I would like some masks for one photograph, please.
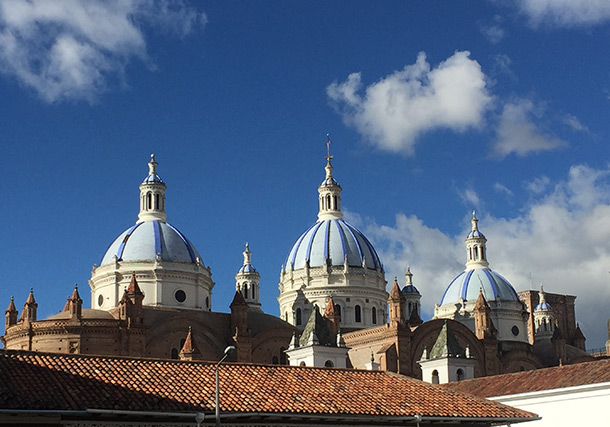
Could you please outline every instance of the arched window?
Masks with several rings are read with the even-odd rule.
[[[456,373],[457,375],[457,381],[461,381],[464,380],[464,371],[462,369],[458,369]]]
[[[146,209],[149,210],[151,209],[152,197],[152,195],[149,191],[146,196]]]
[[[360,323],[362,320],[361,307],[358,305],[356,305],[354,311],[355,309],[355,322]]]
[[[331,199],[330,195],[327,195],[326,197],[327,209],[330,209],[331,207]]]
[[[179,357],[179,352],[177,348],[172,348],[170,354],[170,358],[173,359],[178,359]]]
[[[339,320],[341,320],[341,306],[339,304],[335,304],[335,310],[336,312],[339,316]]]
[[[284,319],[287,323],[288,321],[288,312],[285,312],[284,317]]]
[[[255,299],[256,298],[255,293],[255,287],[253,286],[251,290],[251,295],[252,299]]]
[[[478,248],[476,247],[474,247],[474,260],[478,260]]]
[[[301,314],[301,310],[302,309],[298,308],[296,310],[296,325],[301,325],[302,321]]]
[[[324,366],[327,367],[334,367],[334,363],[330,360],[328,360],[326,361]]]
[[[306,363],[303,361],[301,361],[299,365],[299,366],[304,367],[306,366]]]
[[[209,297],[206,297],[206,308],[209,308],[210,306],[209,301]]]
[[[284,347],[280,347],[280,363],[281,365],[285,365],[287,364],[287,360],[285,352],[286,349]]]
[[[243,292],[242,292],[245,299],[248,299],[248,289],[246,284],[244,284],[243,287]]]
[[[439,374],[437,370],[434,370],[432,373],[432,377],[431,379],[433,384],[439,384]]]
[[[278,363],[278,358],[277,356],[273,356],[272,359],[272,364],[273,364],[277,365]]]
[[[377,324],[377,312],[376,307],[372,307],[372,322],[373,324]]]
[[[156,194],[155,197],[155,209],[159,210],[160,206],[160,198],[159,194]]]
[[[543,325],[544,331],[547,331],[547,323],[546,319],[543,319]]]
[[[337,196],[335,195],[333,196],[334,206],[334,210],[339,210],[338,201]]]

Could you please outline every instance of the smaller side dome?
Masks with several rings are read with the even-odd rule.
[[[472,301],[476,301],[481,289],[486,300],[519,301],[518,295],[514,288],[503,276],[488,268],[482,269],[467,270],[459,274],[450,284],[441,298],[440,305],[459,302],[461,300]]]

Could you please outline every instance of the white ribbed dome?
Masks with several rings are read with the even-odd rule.
[[[199,254],[190,241],[177,229],[168,223],[156,220],[137,223],[119,235],[109,247],[102,259],[100,266],[113,262],[114,255],[118,260],[127,261],[155,260],[158,253],[162,260],[190,263],[195,263]]]
[[[479,289],[482,289],[483,295],[487,301],[493,300],[510,301],[519,301],[517,293],[511,284],[503,277],[499,274],[488,268],[467,270],[458,275],[450,284],[445,291],[440,302],[441,307],[444,304],[461,302],[462,299],[468,301],[476,301],[479,293]]]
[[[358,229],[341,219],[326,219],[315,223],[300,236],[290,251],[284,267],[284,271],[295,270],[304,268],[306,263],[311,267],[321,267],[326,259],[328,266],[344,266],[346,261],[349,267],[361,267],[365,264],[367,268],[375,270],[380,267],[381,263],[377,254],[371,243]]]

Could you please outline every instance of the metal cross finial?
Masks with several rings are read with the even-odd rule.
[[[330,155],[330,146],[331,142],[329,134],[327,134],[327,143],[326,141],[327,149],[327,154],[326,159],[329,160],[333,158],[334,157]]]

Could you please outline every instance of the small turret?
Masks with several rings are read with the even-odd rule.
[[[261,305],[259,297],[260,291],[260,276],[259,274],[252,264],[251,259],[252,252],[250,250],[247,242],[243,254],[243,263],[235,277],[236,283],[236,291],[240,292],[248,306],[257,310],[261,310]]]
[[[78,288],[76,284],[75,284],[73,293],[70,298],[69,310],[71,319],[76,320],[80,320],[82,317],[82,304],[83,302],[78,292]]]
[[[31,322],[36,321],[37,317],[37,309],[38,305],[35,300],[33,292],[33,289],[30,289],[30,292],[24,306],[20,320],[21,321],[26,321]]]
[[[402,291],[402,293],[405,299],[406,317],[411,325],[417,325],[422,323],[421,319],[419,315],[421,308],[420,304],[421,294],[413,284],[412,280],[413,276],[409,266],[407,266],[407,271],[405,275],[406,283]]]
[[[497,330],[493,324],[491,317],[491,309],[484,297],[482,289],[480,289],[479,294],[474,307],[473,312],[475,320],[475,334],[479,340],[488,339],[495,339],[497,336]]]
[[[14,303],[14,299],[12,296],[8,307],[5,311],[5,331],[11,326],[17,324],[18,311],[17,310]]]
[[[550,304],[546,300],[546,296],[542,285],[541,283],[539,294],[539,302],[534,309],[533,318],[534,316],[535,338],[538,339],[545,337],[549,338],[553,336],[555,325],[555,319],[553,310]]]
[[[190,325],[188,331],[183,347],[180,351],[179,356],[180,360],[190,360],[188,361],[197,360],[201,360],[202,356],[195,342],[192,332],[192,328]]]
[[[396,278],[395,276],[394,281],[392,288],[390,292],[388,301],[390,313],[390,323],[403,323],[405,320],[405,298],[400,289]]]

